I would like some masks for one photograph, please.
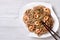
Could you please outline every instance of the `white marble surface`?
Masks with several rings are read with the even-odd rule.
[[[39,1],[42,2],[40,1],[47,2],[48,2],[52,4],[55,12],[59,19],[60,19],[60,3],[59,5],[60,1],[60,0],[0,0],[0,40],[55,40],[51,37],[44,39],[42,39],[30,38],[26,36],[27,32],[20,24],[22,23],[19,23],[19,18],[18,13],[19,15],[19,9],[25,5],[31,2],[35,2]],[[58,34],[60,34],[60,31],[58,31]]]

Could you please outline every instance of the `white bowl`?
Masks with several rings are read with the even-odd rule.
[[[23,22],[23,18],[22,18],[24,14],[24,12],[28,9],[32,8],[39,5],[42,5],[50,9],[51,11],[51,16],[52,16],[54,20],[54,24],[52,29],[55,33],[58,29],[59,27],[59,22],[57,17],[54,12],[52,8],[52,5],[48,3],[42,2],[34,2],[30,3],[26,5],[20,9],[19,14],[20,23]],[[38,36],[34,33],[29,32],[29,34],[27,34],[31,37],[42,38],[50,37],[51,35],[49,32],[40,36]],[[23,23],[22,23],[26,29],[27,29],[25,24]]]

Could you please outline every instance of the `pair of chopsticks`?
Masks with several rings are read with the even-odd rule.
[[[51,29],[51,27],[45,24],[45,22],[41,21],[44,26],[53,37],[55,40],[58,40],[57,37],[60,38],[60,36],[57,34]],[[56,35],[53,35],[53,33]],[[58,36],[56,37],[56,36]]]

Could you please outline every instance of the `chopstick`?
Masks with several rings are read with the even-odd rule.
[[[56,38],[56,36],[60,38],[60,36],[57,34],[51,29],[51,27],[48,26],[43,21],[41,21],[45,28],[49,31],[50,34],[52,35],[55,40],[59,40]],[[52,34],[54,33],[55,35]],[[53,32],[53,33],[52,32]],[[56,35],[56,36],[55,35]]]
[[[53,31],[49,25],[48,27],[56,36],[60,38],[60,36]],[[47,26],[47,25],[46,24],[46,26]]]

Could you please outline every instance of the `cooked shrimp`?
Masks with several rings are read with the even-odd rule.
[[[23,18],[25,23],[27,23],[28,20],[29,22],[29,17],[26,15],[24,15]]]
[[[33,25],[30,25],[28,28],[30,32],[31,30],[31,32],[35,29]]]
[[[50,9],[48,8],[44,8],[44,12],[46,12],[49,16],[50,14]]]
[[[35,21],[34,24],[36,25],[40,25],[39,21]]]
[[[35,13],[34,16],[34,18],[38,18],[39,16],[39,14]]]
[[[36,29],[35,32],[37,34],[41,33],[40,32],[40,29]]]
[[[49,16],[45,16],[43,19],[44,22],[48,20],[49,18]]]

